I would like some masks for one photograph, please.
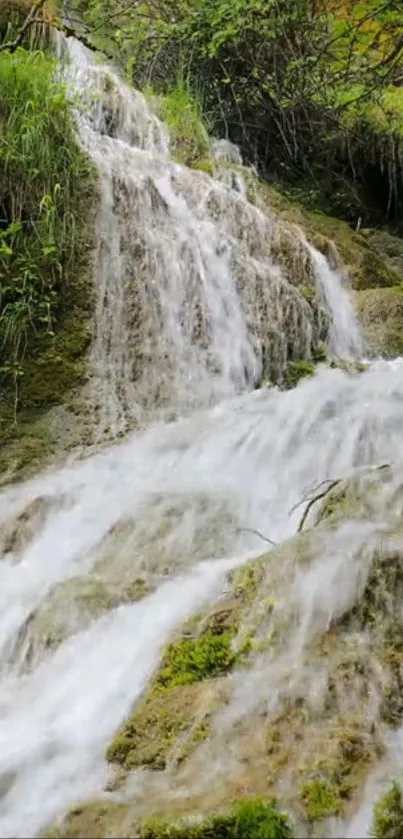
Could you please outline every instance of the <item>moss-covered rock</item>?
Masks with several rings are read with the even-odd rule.
[[[355,297],[358,315],[362,325],[366,344],[369,352],[375,356],[379,355],[388,358],[392,358],[403,354],[403,286],[395,286],[391,288],[378,288],[357,292]]]
[[[356,807],[367,778],[384,751],[384,725],[400,726],[403,716],[403,628],[400,605],[403,597],[403,562],[396,539],[402,531],[403,482],[401,468],[386,466],[357,473],[353,478],[341,481],[319,502],[315,523],[291,540],[228,574],[225,595],[188,621],[168,647],[155,677],[110,745],[106,756],[122,768],[118,791],[129,803],[117,822],[115,809],[104,835],[141,835],[139,826],[144,818],[160,818],[158,830],[174,829],[176,818],[199,817],[195,824],[215,813],[225,813],[244,796],[277,796],[301,823],[301,835],[313,836],[331,817],[349,818]],[[57,834],[89,836],[90,826],[97,831],[90,803],[91,821],[83,808],[81,833]],[[142,783],[131,803],[131,770],[142,768]],[[382,546],[371,538],[378,522],[382,527]],[[326,585],[319,573],[325,553],[328,558]],[[65,822],[78,832],[79,817]],[[360,523],[356,529],[344,527],[351,518]],[[308,574],[310,587],[301,584]]]
[[[371,229],[364,232],[372,249],[376,251],[379,257],[383,260],[387,261],[390,266],[397,272],[402,282],[403,278],[403,238],[396,235],[392,235],[384,230]]]
[[[69,579],[57,584],[37,608],[31,612],[21,629],[15,643],[14,655],[27,670],[35,666],[42,660],[45,653],[53,651],[68,637],[87,628],[98,617],[118,605],[119,599],[110,592],[101,580],[85,576]]]
[[[160,770],[165,768],[168,763],[180,763],[210,734],[209,721],[214,710],[224,701],[227,690],[225,676],[236,664],[240,665],[249,652],[249,632],[240,632],[240,616],[254,601],[264,569],[262,562],[258,561],[230,574],[231,593],[209,609],[206,614],[196,614],[183,628],[183,633],[168,646],[152,683],[114,738],[107,750],[107,759],[128,769],[139,766]]]
[[[200,818],[196,817],[176,820],[160,819],[147,820],[142,822],[136,819],[135,808],[129,804],[120,804],[113,802],[93,802],[73,808],[62,826],[49,828],[43,835],[47,839],[59,839],[67,835],[73,839],[87,839],[118,835],[135,839],[292,839],[294,833],[289,817],[277,807],[277,801],[252,798],[238,801],[231,809]]]
[[[339,790],[327,779],[320,777],[305,782],[301,787],[301,798],[306,811],[306,814],[309,820],[313,821],[333,815],[337,815],[340,811],[341,806]]]
[[[155,688],[149,691],[136,707],[132,715],[115,737],[107,751],[107,759],[122,766],[127,770],[135,767],[146,766],[155,770],[165,769],[168,761],[180,762],[192,748],[209,735],[209,691],[198,683],[190,685],[181,685],[164,692]]]
[[[172,156],[179,163],[210,174],[214,173],[215,167],[211,156],[210,141],[207,128],[203,120],[201,107],[198,101],[183,84],[179,84],[165,95],[153,97],[158,112],[160,116],[168,126],[170,134]]]
[[[93,291],[92,274],[93,223],[98,201],[97,175],[92,163],[79,145],[72,103],[63,86],[55,80],[54,62],[42,52],[19,50],[14,53],[2,52],[1,57],[3,136],[3,147],[0,156],[0,197],[4,240],[8,246],[1,251],[3,282],[1,305],[0,416],[0,480],[25,476],[62,449],[64,437],[48,415],[49,410],[70,400],[71,393],[80,389],[86,378],[87,355],[92,335]],[[19,0],[14,3],[5,2],[1,5],[13,9],[12,21],[25,16],[32,4]],[[41,21],[50,22],[52,3],[45,3],[38,12]],[[21,135],[20,126],[26,118],[26,133]],[[35,120],[27,115],[35,111]]]
[[[104,839],[106,837],[120,836],[138,838],[138,821],[133,819],[133,815],[126,804],[108,800],[99,801],[95,800],[73,807],[69,812],[66,822],[59,826],[57,824],[50,826],[41,833],[42,839],[60,839],[67,836],[71,839]]]
[[[400,786],[397,782],[393,782],[390,787],[377,803],[374,808],[374,815],[371,836],[375,839],[399,839],[403,834],[403,799],[402,790]]]
[[[216,692],[220,695],[219,677],[229,671],[237,657],[231,646],[231,637],[228,633],[222,634],[220,626],[216,635],[209,632],[196,638],[183,638],[171,644],[167,650],[153,684],[107,749],[108,761],[121,764],[126,770],[138,766],[148,766],[154,769],[164,769],[168,760],[181,761],[187,753],[209,734],[209,720],[213,706],[218,706]],[[210,680],[215,680],[213,692],[208,685]]]
[[[291,389],[297,386],[298,382],[302,379],[314,375],[315,367],[313,363],[303,360],[290,362],[286,366],[283,376],[283,384],[286,389]]]
[[[140,839],[216,839],[260,839],[292,839],[293,833],[288,816],[278,810],[274,801],[266,801],[250,799],[240,803],[229,814],[217,815],[202,819],[173,824],[155,821],[144,825],[140,833]]]
[[[403,239],[384,230],[373,230],[357,231],[346,222],[331,215],[307,208],[296,195],[288,194],[263,181],[258,181],[250,171],[245,175],[249,200],[271,210],[280,218],[300,226],[311,243],[325,255],[332,267],[341,269],[349,278],[353,289],[360,290],[374,288],[393,287],[403,282]]]

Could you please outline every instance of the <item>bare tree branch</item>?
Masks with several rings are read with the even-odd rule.
[[[313,505],[319,500],[323,498],[337,486],[341,481],[341,479],[335,479],[329,483],[327,487],[319,493],[312,497],[308,503],[300,522],[298,528],[297,532],[300,533],[303,529],[305,523],[309,513]]]
[[[15,51],[21,44],[27,31],[31,25],[39,21],[36,17],[37,14],[45,4],[45,0],[36,0],[29,12],[14,40],[0,45],[0,51],[7,51],[11,53]]]
[[[277,543],[268,537],[263,534],[258,530],[251,528],[243,527],[239,527],[241,528],[237,528],[238,532],[246,532],[253,533],[266,542],[272,545],[276,545]]]

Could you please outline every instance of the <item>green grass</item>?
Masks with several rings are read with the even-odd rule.
[[[54,337],[73,307],[84,309],[88,301],[88,288],[84,288],[82,282],[91,242],[91,227],[95,177],[92,167],[78,145],[71,102],[64,87],[55,77],[56,63],[40,51],[30,52],[19,48],[14,54],[6,52],[0,54],[0,292],[0,385],[8,419],[16,419],[17,408],[24,402],[24,362],[41,356],[43,349],[49,350]]]
[[[157,821],[146,824],[140,834],[141,839],[292,839],[293,832],[286,814],[279,811],[274,801],[265,802],[258,799],[250,799],[236,805],[231,813],[227,815],[218,815],[198,821],[169,824]]]
[[[212,174],[213,166],[210,156],[210,145],[208,127],[200,99],[190,92],[185,82],[180,81],[166,94],[158,97],[159,108],[161,117],[167,125],[170,133],[173,156],[178,162]]]

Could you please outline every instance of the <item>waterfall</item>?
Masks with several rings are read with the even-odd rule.
[[[221,180],[188,169],[170,160],[168,133],[141,94],[129,90],[110,69],[90,62],[83,48],[69,40],[70,80],[88,106],[80,115],[80,139],[98,168],[101,191],[94,270],[97,299],[92,357],[92,397],[99,406],[99,433],[124,431],[136,421],[148,420],[147,427],[75,464],[2,491],[0,501],[0,837],[32,836],[76,801],[99,794],[106,779],[105,747],[152,675],[171,632],[205,602],[221,594],[227,570],[262,552],[260,531],[277,543],[295,534],[301,514],[295,507],[309,486],[330,478],[346,476],[359,467],[390,461],[403,446],[402,404],[403,386],[400,364],[376,363],[358,377],[325,368],[293,390],[255,389],[265,372],[279,371],[294,355],[309,357],[313,341],[320,339],[323,298],[333,318],[330,340],[333,353],[355,357],[360,354],[360,342],[349,299],[338,276],[295,228],[286,229]],[[305,578],[327,603],[336,593],[323,565]],[[314,309],[301,292],[295,265],[316,279],[318,301]],[[295,261],[288,269],[274,258],[286,240]],[[140,580],[148,593],[140,602],[132,602],[128,592]],[[91,612],[81,591],[103,593]],[[313,607],[307,595],[304,616],[308,619]],[[336,596],[345,595],[342,582]],[[177,421],[164,422],[173,413]]]
[[[320,253],[307,243],[315,265],[317,280],[327,306],[332,316],[332,320],[328,342],[330,352],[337,356],[356,359],[362,357],[362,342],[358,322],[353,310],[348,293],[341,283],[338,273],[331,268],[324,255]]]
[[[349,297],[342,291],[340,277],[329,269],[325,259],[307,243],[298,227],[288,229],[272,216],[249,203],[242,189],[234,188],[225,176],[218,179],[175,163],[170,157],[168,132],[141,93],[129,89],[109,67],[95,63],[78,41],[59,37],[59,55],[69,60],[64,71],[83,104],[80,114],[80,140],[97,167],[100,183],[100,206],[96,224],[97,244],[94,262],[94,278],[97,300],[91,367],[93,398],[98,407],[97,422],[100,434],[108,431],[111,437],[151,418],[177,416],[254,388],[263,379],[277,381],[289,359],[309,358],[316,345],[326,335],[326,307],[337,326],[331,333],[331,350],[341,355],[349,354],[345,333],[353,321]],[[234,152],[217,142],[213,150],[217,160],[234,157]],[[317,288],[314,300],[309,303],[302,294],[306,282]]]

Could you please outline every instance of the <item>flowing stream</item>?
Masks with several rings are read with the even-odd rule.
[[[101,192],[94,274],[98,299],[91,364],[100,436],[106,430],[113,436],[131,427],[131,418],[140,414],[146,427],[73,465],[5,490],[0,497],[0,780],[0,837],[32,836],[74,802],[99,793],[106,778],[105,747],[149,679],[172,630],[203,603],[221,594],[226,570],[267,548],[257,531],[278,542],[295,533],[301,511],[290,512],[310,484],[348,474],[357,467],[392,460],[403,445],[403,381],[400,363],[375,362],[359,377],[324,367],[289,392],[260,388],[264,323],[252,328],[259,312],[252,302],[257,290],[279,333],[278,354],[283,359],[287,343],[281,338],[286,318],[305,347],[315,329],[306,304],[284,276],[266,246],[275,237],[275,222],[223,182],[186,169],[170,160],[168,133],[141,95],[128,90],[108,68],[91,63],[79,44],[69,41],[70,79],[89,106],[81,116],[81,140],[99,169]],[[83,622],[75,615],[58,644],[42,643],[34,620],[54,593],[75,582],[101,581],[113,588],[140,578],[150,586],[148,595],[135,604],[123,598]],[[332,351],[346,357],[360,357],[361,339],[346,290],[325,259],[294,233],[314,266],[318,291],[334,318],[330,339]],[[240,268],[251,285],[243,297],[237,283]],[[236,238],[244,224],[248,248]],[[323,573],[319,582],[326,590],[327,578]]]

